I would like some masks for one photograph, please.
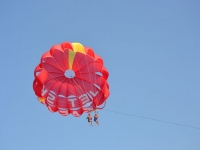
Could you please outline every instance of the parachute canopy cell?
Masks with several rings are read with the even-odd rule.
[[[107,70],[104,66],[102,58],[94,53],[92,49],[88,47],[85,47],[79,43],[73,43],[65,42],[58,45],[54,45],[50,50],[46,52],[42,55],[40,63],[36,67],[34,71],[34,76],[33,87],[35,94],[40,102],[46,105],[48,109],[52,112],[58,112],[64,116],[71,114],[76,117],[78,117],[84,113],[82,112],[90,112],[98,109],[102,109],[105,105],[106,100],[110,94],[109,90],[109,86],[107,81],[109,74]]]

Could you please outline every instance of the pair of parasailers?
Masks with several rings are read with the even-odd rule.
[[[92,121],[92,115],[89,113],[86,119],[88,119],[88,123],[89,122],[91,126],[93,126]],[[98,126],[99,124],[98,119],[98,115],[96,113],[94,116],[94,123],[95,121]]]

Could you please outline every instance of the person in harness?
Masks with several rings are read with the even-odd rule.
[[[94,116],[94,123],[95,121],[98,126],[99,124],[98,120],[98,116],[97,112]]]
[[[89,122],[91,126],[93,126],[92,123],[92,118],[91,114],[88,114],[87,118],[85,119],[88,119],[88,123]]]

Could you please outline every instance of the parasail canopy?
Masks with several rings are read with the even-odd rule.
[[[77,117],[83,114],[83,112],[88,112],[93,111],[97,109],[102,109],[105,105],[106,100],[110,94],[109,90],[109,86],[107,81],[109,74],[107,70],[104,66],[102,58],[94,53],[92,49],[88,47],[85,47],[79,43],[73,43],[65,42],[58,45],[54,45],[50,50],[46,52],[42,55],[40,63],[36,67],[34,71],[34,76],[33,87],[34,91],[40,102],[46,105],[48,109],[52,112],[56,112],[58,111],[61,115],[66,116],[70,114]]]

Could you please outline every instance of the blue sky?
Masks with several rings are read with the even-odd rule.
[[[200,150],[200,130],[133,117],[105,111],[109,110],[172,122],[193,126],[200,127],[200,47],[200,2],[196,0],[165,0],[161,1],[135,0],[103,0],[99,1],[95,0],[75,1],[64,0],[54,1],[41,0],[29,1],[0,0],[0,45],[1,53],[0,58],[1,70],[0,79],[1,83],[0,90],[1,98],[0,121],[0,150],[36,150],[73,149],[120,150],[124,149],[131,150]],[[79,42],[94,49],[94,51],[104,59],[104,63],[110,74],[109,79],[110,90],[111,94],[107,101],[106,109],[99,112],[99,117],[100,126],[89,127],[85,114],[78,118],[70,116],[64,117],[56,113],[49,112],[45,106],[39,103],[32,89],[33,75],[34,69],[39,62],[42,54],[55,44],[59,44],[65,41]]]

